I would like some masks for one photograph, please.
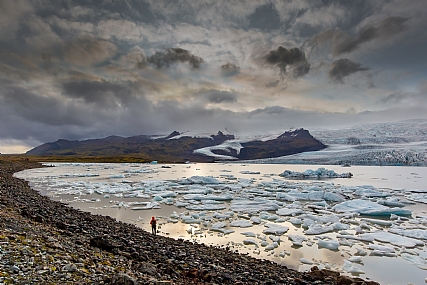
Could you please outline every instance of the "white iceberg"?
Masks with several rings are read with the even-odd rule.
[[[326,248],[332,250],[337,250],[339,246],[340,245],[338,241],[334,240],[323,240],[319,239],[318,242],[318,247],[321,248]]]
[[[349,212],[359,213],[365,215],[371,215],[382,216],[394,214],[397,215],[411,215],[412,211],[398,208],[390,208],[368,200],[355,199],[353,200],[346,201],[332,207],[332,210],[343,213],[351,213]]]
[[[269,223],[264,225],[267,227],[268,227],[268,229],[264,229],[263,232],[265,234],[282,235],[288,231],[290,227],[282,226],[275,224],[273,224]]]
[[[301,214],[304,212],[300,209],[286,208],[281,208],[276,211],[277,216],[278,215],[283,216],[292,216]]]
[[[353,265],[353,263],[345,259],[344,258],[344,263],[342,269],[345,271],[350,273],[361,274],[365,273],[364,271]]]
[[[395,228],[391,228],[390,227],[389,232],[397,234],[403,236],[418,239],[422,239],[427,240],[427,230],[421,229],[407,229]]]
[[[277,202],[265,199],[258,198],[254,200],[233,200],[230,206],[230,210],[234,211],[235,212],[241,212],[250,213],[266,211],[276,211],[279,207],[278,203]]]
[[[258,246],[258,242],[256,240],[250,239],[246,239],[242,241],[244,242],[243,243],[246,245],[253,245]]]
[[[288,237],[292,242],[294,246],[303,246],[302,242],[307,241],[307,237],[299,235],[288,235]]]
[[[426,259],[420,256],[413,255],[405,253],[404,253],[400,256],[405,260],[406,260],[410,262],[414,265],[423,270],[427,270],[427,263]]]
[[[251,222],[247,220],[235,220],[230,223],[230,226],[235,227],[239,227],[243,228],[250,227],[253,225],[252,222]]]
[[[412,248],[416,246],[421,246],[425,244],[423,242],[413,238],[405,237],[395,234],[388,232],[381,231],[377,231],[377,232],[361,234],[360,236],[363,238],[372,239],[383,242],[390,243],[396,246],[401,246],[409,248]]]
[[[350,172],[346,173],[339,174],[332,170],[329,170],[322,167],[323,168],[318,168],[317,170],[313,170],[309,169],[303,172],[297,172],[289,170],[286,170],[282,173],[278,175],[284,177],[289,178],[297,178],[301,179],[308,178],[350,178],[353,176]]]
[[[305,234],[310,235],[316,235],[320,234],[334,231],[334,227],[331,225],[311,224],[313,225],[309,225],[307,230],[304,231]]]

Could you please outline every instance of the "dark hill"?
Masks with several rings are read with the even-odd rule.
[[[316,139],[306,130],[302,129],[298,129],[298,130],[286,132],[275,139],[266,141],[254,141],[241,144],[243,147],[237,157],[240,159],[244,160],[279,157],[303,152],[320,150],[326,148],[326,146]]]
[[[216,134],[206,137],[200,137],[182,136],[179,132],[175,131],[169,135],[164,137],[142,135],[130,137],[111,136],[101,139],[92,139],[80,141],[72,141],[61,139],[55,142],[47,143],[39,146],[27,152],[26,155],[73,157],[130,157],[145,161],[156,160],[163,162],[183,162],[187,161],[202,162],[214,162],[215,158],[194,153],[194,150],[219,145],[228,140],[233,140],[234,136],[225,134],[220,131]],[[254,141],[241,144],[243,147],[238,155],[235,150],[230,150],[227,154],[235,157],[240,160],[269,158],[287,155],[307,151],[319,150],[327,147],[313,138],[307,130],[300,129],[295,131],[286,132],[275,139],[267,141]],[[216,153],[222,152],[217,150]]]

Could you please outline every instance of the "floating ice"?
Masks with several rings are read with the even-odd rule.
[[[256,237],[256,234],[253,232],[242,232],[241,234],[247,237]]]
[[[275,224],[274,224],[269,223],[264,225],[267,227],[268,227],[268,229],[264,229],[263,232],[265,234],[281,235],[285,233],[289,230],[289,227],[283,226],[282,226]]]
[[[377,231],[377,232],[370,233],[366,233],[361,235],[362,238],[373,239],[378,241],[390,243],[396,246],[401,246],[405,247],[410,248],[417,246],[421,246],[425,244],[423,242],[416,239],[407,237],[403,237],[399,235],[388,232],[381,231]]]
[[[427,230],[419,229],[407,229],[395,228],[391,228],[390,227],[389,232],[397,234],[403,236],[418,239],[422,239],[427,240]]]
[[[256,240],[250,239],[246,239],[242,241],[244,242],[243,243],[246,245],[253,245],[258,246],[258,242]]]
[[[179,184],[200,184],[204,185],[209,184],[221,184],[221,182],[215,178],[210,176],[194,176],[178,181]]]
[[[391,226],[393,223],[391,221],[375,219],[361,218],[360,220],[374,224],[376,224],[384,226]]]
[[[279,216],[272,214],[267,213],[269,212],[262,212],[259,214],[259,218],[266,220],[273,221],[277,220],[279,217]]]
[[[399,202],[399,198],[395,197],[392,197],[385,200],[383,199],[377,201],[377,203],[385,206],[394,207],[403,207],[406,205],[403,203]]]
[[[347,260],[351,262],[355,262],[358,263],[363,261],[362,257],[360,256],[352,256],[347,259]]]
[[[343,197],[339,194],[332,193],[325,191],[300,192],[297,190],[292,190],[286,193],[279,192],[275,195],[277,200],[293,201],[299,200],[314,201],[328,200],[326,201],[340,202],[345,201],[344,197]]]
[[[233,200],[230,206],[230,210],[234,211],[235,212],[240,212],[251,213],[265,211],[273,211],[278,210],[279,206],[277,202],[265,199],[259,198],[257,198],[253,200]]]
[[[147,205],[140,207],[133,207],[130,209],[135,210],[142,210],[155,209],[159,209],[160,207],[160,205],[156,202],[142,202],[140,203],[144,203]]]
[[[423,270],[427,270],[427,260],[420,256],[416,256],[405,253],[404,253],[400,256],[405,260],[406,260],[410,262],[414,265]]]
[[[246,220],[235,220],[230,223],[230,226],[235,227],[239,227],[243,228],[250,227],[253,225],[250,221]]]
[[[342,269],[345,271],[350,273],[361,274],[365,273],[364,271],[353,265],[353,263],[345,259],[344,258],[344,263]]]
[[[327,225],[327,226],[319,224],[311,224],[313,225],[309,225],[307,230],[304,231],[305,234],[310,235],[315,235],[324,233],[334,231],[334,227],[331,225]]]
[[[186,194],[188,195],[183,195],[183,199],[188,200],[199,200],[197,201],[204,200],[209,200],[224,201],[228,201],[233,199],[234,198],[230,195],[218,195],[220,196],[214,195],[209,195],[191,194]]]
[[[360,188],[353,193],[353,194],[358,196],[365,197],[370,197],[368,198],[377,197],[385,197],[393,195],[390,193],[378,191],[378,190],[370,188]]]
[[[308,178],[350,178],[353,176],[350,172],[346,173],[338,174],[334,171],[323,168],[319,168],[316,170],[310,170],[310,169],[303,172],[295,172],[290,170],[286,170],[282,173],[278,175],[284,177],[289,178],[297,178],[301,179]]]
[[[298,215],[304,212],[300,209],[281,208],[277,210],[276,213],[277,214],[281,216],[291,216]]]
[[[254,224],[260,224],[262,221],[259,217],[253,216],[250,218],[250,221]]]
[[[372,244],[371,243],[368,247],[369,249],[378,251],[383,252],[391,253],[395,252],[394,248],[389,247],[380,245]]]
[[[186,209],[190,210],[203,211],[207,211],[222,210],[227,208],[223,205],[217,204],[204,204],[202,205],[185,205]]]
[[[334,240],[318,240],[318,244],[319,248],[326,248],[332,250],[337,250],[339,246],[339,242]]]
[[[303,258],[302,257],[299,261],[304,264],[309,264],[310,265],[314,263],[310,260]]]
[[[297,235],[288,235],[288,237],[292,242],[294,246],[303,246],[302,243],[302,242],[307,241],[307,238],[305,236]]]
[[[427,193],[412,193],[414,194],[404,196],[409,200],[410,200],[418,202],[427,204]]]
[[[337,223],[333,223],[332,225],[333,229],[338,231],[343,230],[347,230],[351,227],[347,224],[345,224],[338,222]]]
[[[182,223],[183,222],[187,224],[192,224],[192,223],[196,224],[200,224],[201,222],[201,220],[199,219],[195,219],[194,217],[190,216],[181,216]]]
[[[380,216],[393,214],[400,215],[410,215],[412,212],[409,210],[390,208],[371,201],[359,199],[352,200],[346,201],[332,207],[333,210],[337,212],[352,212],[359,213],[365,215],[375,215]]]
[[[292,218],[288,221],[291,223],[295,225],[301,225],[303,223],[301,219],[297,218]]]
[[[260,172],[256,171],[240,171],[241,174],[260,174]]]

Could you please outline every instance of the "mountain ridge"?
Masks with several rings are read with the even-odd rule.
[[[235,136],[231,134],[225,134],[221,131],[209,136],[192,136],[174,131],[167,136],[149,135],[140,135],[128,137],[114,136],[114,135],[99,139],[91,139],[79,141],[73,141],[62,139],[52,142],[43,144],[28,151],[25,155],[58,156],[136,156],[142,159],[149,159],[173,162],[185,162],[189,161],[198,162],[212,162],[222,160],[214,156],[201,152],[196,151],[205,148],[213,148],[221,145],[225,142],[229,142],[235,140]],[[230,149],[223,149],[231,159],[236,160],[270,158],[307,151],[323,150],[327,146],[317,140],[310,134],[308,130],[298,129],[299,130],[288,131],[273,139],[264,141],[258,140],[248,141],[240,144],[242,148],[237,151]],[[216,148],[215,152],[219,153],[222,151]]]

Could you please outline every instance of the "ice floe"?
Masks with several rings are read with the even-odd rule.
[[[381,231],[376,231],[378,232],[366,233],[361,235],[362,239],[363,238],[371,239],[383,242],[390,243],[396,246],[401,246],[405,247],[410,248],[417,246],[421,246],[425,244],[421,241],[413,238],[405,237],[395,234],[389,232]]]
[[[332,170],[329,170],[325,168],[319,168],[316,170],[312,170],[310,169],[303,172],[297,172],[289,170],[285,170],[283,173],[279,174],[280,176],[288,178],[299,178],[303,179],[308,178],[350,178],[353,176],[350,172],[346,173],[339,174]]]
[[[289,229],[289,227],[285,226],[283,226],[275,224],[268,223],[264,225],[268,228],[266,229],[264,229],[263,232],[265,234],[282,235],[288,231]]]
[[[404,189],[378,188],[371,185],[340,185],[330,180],[324,181],[320,179],[346,177],[326,169],[310,170],[302,172],[283,172],[279,175],[268,174],[258,175],[263,172],[244,170],[232,172],[225,168],[216,175],[183,177],[169,180],[155,179],[150,176],[158,172],[159,166],[153,165],[141,167],[133,166],[126,166],[122,173],[112,173],[115,168],[107,166],[108,173],[104,180],[98,174],[95,163],[89,174],[82,175],[83,171],[56,176],[39,182],[54,195],[69,194],[76,196],[67,202],[91,203],[91,209],[101,211],[102,207],[92,207],[101,202],[106,203],[103,207],[121,209],[146,210],[175,207],[174,212],[161,221],[166,224],[182,223],[194,239],[205,231],[211,236],[220,237],[236,232],[242,235],[234,245],[249,247],[260,255],[283,258],[287,255],[307,257],[306,253],[293,255],[295,251],[307,252],[319,248],[333,250],[329,254],[339,254],[347,259],[342,267],[344,271],[353,274],[364,274],[362,258],[391,257],[401,257],[418,268],[425,270],[425,246],[427,238],[427,215],[425,211],[414,216],[408,206],[426,202],[426,192],[419,190],[415,192]],[[316,264],[321,268],[328,263],[310,257],[299,261],[304,264]],[[199,170],[188,164],[182,172],[194,173]],[[289,251],[282,250],[291,244]],[[349,184],[353,183],[354,179],[349,179]],[[244,174],[249,178],[240,178]],[[251,231],[243,231],[250,227]],[[335,269],[340,265],[334,264]],[[284,178],[298,178],[294,180]]]
[[[340,203],[332,207],[332,210],[343,213],[348,212],[352,212],[361,214],[365,215],[380,216],[388,216],[392,214],[399,215],[410,215],[412,212],[409,210],[397,208],[392,208],[367,200],[359,199],[355,199]]]
[[[353,263],[349,261],[344,259],[344,263],[342,269],[347,272],[351,273],[360,274],[364,273],[364,271],[358,267],[353,264]]]
[[[319,238],[318,243],[319,248],[326,248],[332,250],[337,250],[339,246],[340,245],[338,241],[334,240],[320,240]]]

